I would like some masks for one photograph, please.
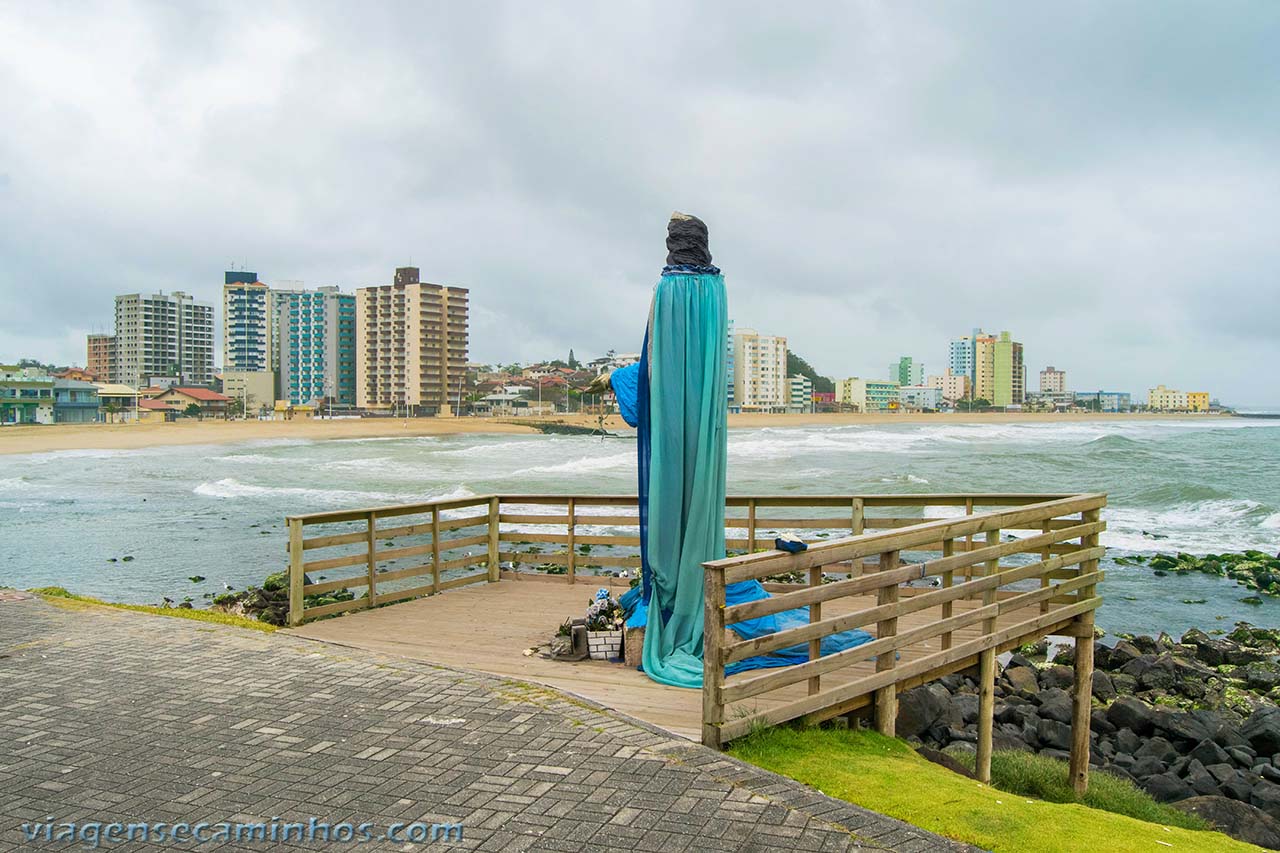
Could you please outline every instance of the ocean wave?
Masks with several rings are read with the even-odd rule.
[[[479,444],[467,447],[453,449],[437,450],[432,453],[432,457],[441,457],[441,456],[466,458],[471,457],[482,457],[497,452],[502,452],[516,449],[527,451],[532,444],[536,443],[538,439],[500,442],[491,444]]]
[[[317,489],[298,487],[276,487],[247,484],[231,478],[225,478],[217,481],[200,483],[192,491],[199,496],[223,499],[290,497],[331,503],[342,502],[374,502],[387,503],[406,500],[404,496],[380,492],[369,492],[329,489]]]
[[[1280,513],[1253,500],[1222,498],[1181,504],[1168,508],[1110,507],[1103,512],[1109,528],[1102,535],[1102,545],[1138,552],[1179,551],[1207,553],[1255,548],[1272,551],[1276,549],[1276,534],[1270,531],[1280,528]]]
[[[235,464],[274,465],[294,465],[307,462],[308,460],[286,458],[270,456],[262,454],[230,454],[225,456],[215,457],[213,461],[229,462]]]
[[[29,489],[34,487],[23,475],[18,477],[0,479],[0,493],[10,492]]]
[[[72,459],[87,460],[105,460],[138,455],[145,451],[130,449],[70,449],[29,454],[17,455],[9,458],[14,460],[36,464],[46,464],[54,462],[61,462]]]
[[[878,482],[886,484],[900,483],[915,484],[929,484],[929,480],[909,473],[880,478]]]
[[[636,465],[636,457],[634,453],[623,453],[609,456],[590,456],[555,464],[536,466],[513,472],[512,476],[525,476],[533,474],[589,474],[631,468]]]

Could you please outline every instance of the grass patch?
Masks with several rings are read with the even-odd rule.
[[[215,611],[180,608],[165,608],[147,605],[141,605],[110,602],[90,597],[73,594],[61,587],[30,588],[28,591],[42,596],[46,601],[64,606],[99,606],[153,615],[157,615],[231,626],[265,632],[274,632],[278,628],[267,623],[235,615]]]
[[[1070,769],[1066,762],[1021,751],[997,751],[992,754],[992,786],[1003,791],[1056,803],[1081,803],[1091,808],[1128,816],[1143,821],[1195,830],[1206,830],[1212,828],[1203,819],[1158,802],[1126,780],[1095,770],[1091,772],[1088,790],[1083,798],[1077,797],[1070,783]],[[962,754],[955,756],[972,771],[976,762],[976,755]]]
[[[998,853],[1077,853],[1081,851],[1126,853],[1136,850],[1170,850],[1203,853],[1255,852],[1259,849],[1219,833],[1166,825],[1073,802],[1052,802],[1002,790],[967,779],[923,759],[904,742],[871,732],[810,728],[775,727],[732,742],[730,753],[741,759],[815,787],[821,792],[905,821],[929,831]],[[1157,820],[1176,818],[1135,805],[1132,795],[1145,796],[1130,786],[1131,793],[1120,794],[1108,784],[1113,778],[1092,772],[1090,786],[1099,802],[1126,807]],[[1046,795],[1054,793],[1056,776],[1039,766],[1021,766],[1002,753],[1000,762],[1011,784],[1042,785]],[[1196,819],[1178,812],[1180,822]],[[997,763],[993,757],[993,778]]]

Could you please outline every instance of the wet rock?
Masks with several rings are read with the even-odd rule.
[[[1121,696],[1107,709],[1107,719],[1118,728],[1128,728],[1139,735],[1146,735],[1151,733],[1153,729],[1153,712],[1151,708],[1139,700],[1129,696]]]
[[[1003,678],[1014,693],[1022,693],[1033,694],[1039,690],[1039,685],[1035,669],[1031,667],[1021,666],[1005,670]]]
[[[1072,704],[1070,696],[1061,688],[1051,688],[1037,693],[1037,699],[1039,703],[1038,713],[1040,717],[1064,723],[1070,723],[1072,719]]]
[[[1189,754],[1192,758],[1198,760],[1205,766],[1221,764],[1228,765],[1231,759],[1227,752],[1212,740],[1206,739],[1200,742]]]
[[[918,736],[925,732],[946,713],[951,696],[942,685],[932,684],[904,692],[899,698],[896,722],[896,731],[899,737]]]
[[[1192,629],[1184,634],[1181,639],[1181,643],[1192,648],[1197,659],[1212,667],[1216,667],[1224,663],[1224,651],[1227,645],[1222,641],[1211,638],[1204,632],[1198,629]]]
[[[1264,780],[1254,785],[1250,793],[1249,802],[1274,818],[1280,818],[1280,786],[1270,781]]]
[[[1178,801],[1175,807],[1190,814],[1197,815],[1209,823],[1216,829],[1238,840],[1269,849],[1280,849],[1280,821],[1255,806],[1221,796],[1199,796]]]
[[[1037,725],[1036,732],[1039,739],[1046,747],[1069,751],[1071,744],[1071,726],[1053,719],[1041,719]]]
[[[967,724],[976,722],[978,718],[980,705],[979,697],[974,694],[960,694],[953,697],[951,701],[952,712],[960,717],[960,724]]]
[[[1146,690],[1160,690],[1165,691],[1172,690],[1179,682],[1177,667],[1173,656],[1169,654],[1163,654],[1153,660],[1150,665],[1139,674],[1137,674],[1139,687]]]
[[[1227,751],[1234,763],[1241,768],[1248,768],[1252,767],[1255,757],[1252,752],[1236,747],[1227,748]]]
[[[1117,670],[1121,668],[1127,663],[1142,654],[1133,644],[1125,640],[1120,640],[1111,648],[1107,657],[1110,670]]]
[[[1111,678],[1106,672],[1095,670],[1092,676],[1092,684],[1091,691],[1093,697],[1102,702],[1109,702],[1117,696],[1117,691]]]
[[[1192,789],[1181,779],[1169,772],[1148,777],[1142,784],[1142,788],[1156,800],[1162,802],[1175,802],[1190,798],[1193,794]]]
[[[1260,755],[1270,755],[1280,750],[1280,707],[1272,706],[1261,706],[1245,722],[1238,733],[1249,742],[1251,747]]]
[[[1051,688],[1070,689],[1074,681],[1074,670],[1068,666],[1055,665],[1041,671],[1039,675],[1039,681],[1042,688]]]

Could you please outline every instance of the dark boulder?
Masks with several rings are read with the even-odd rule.
[[[1176,802],[1191,797],[1193,793],[1191,788],[1181,779],[1171,773],[1164,773],[1149,777],[1143,783],[1142,788],[1159,802]]]
[[[1235,747],[1231,747],[1226,750],[1234,763],[1242,768],[1248,768],[1252,767],[1256,757],[1251,750]]]
[[[1062,688],[1052,688],[1041,691],[1036,697],[1039,704],[1038,713],[1040,717],[1057,721],[1063,723],[1070,723],[1072,719],[1072,703],[1071,698]]]
[[[1259,708],[1249,717],[1240,729],[1240,735],[1245,738],[1259,755],[1272,755],[1280,750],[1280,707],[1268,705]]]
[[[1107,658],[1108,670],[1118,670],[1131,660],[1138,657],[1142,654],[1132,643],[1121,639],[1111,648]]]
[[[1144,654],[1129,661],[1120,668],[1121,673],[1140,680],[1145,672],[1155,663],[1156,656],[1152,654]]]
[[[899,698],[896,722],[896,733],[898,737],[905,738],[923,734],[946,713],[951,697],[944,687],[935,683],[901,693]]]
[[[1114,734],[1117,730],[1115,726],[1107,719],[1105,710],[1101,709],[1094,709],[1090,715],[1090,727],[1092,731],[1100,735],[1109,735]]]
[[[1040,685],[1044,688],[1051,688],[1070,689],[1074,682],[1074,670],[1070,667],[1059,665],[1054,665],[1040,672],[1039,677]]]
[[[1226,644],[1220,640],[1215,640],[1199,629],[1192,629],[1183,635],[1181,643],[1192,648],[1197,659],[1211,667],[1216,667],[1224,663],[1224,651]]]
[[[1174,689],[1179,683],[1178,668],[1172,655],[1167,653],[1159,656],[1144,670],[1140,673],[1129,673],[1137,675],[1140,688],[1147,690],[1155,690],[1168,691]]]
[[[1184,742],[1194,744],[1211,737],[1213,730],[1208,728],[1201,720],[1189,713],[1185,712],[1160,709],[1153,712],[1153,723],[1154,727],[1175,743]]]
[[[1132,753],[1135,758],[1154,757],[1167,764],[1173,762],[1178,759],[1179,753],[1167,739],[1156,735],[1148,740]]]
[[[1035,664],[1025,656],[1021,654],[1015,653],[1010,658],[1008,662],[1005,666],[1006,672],[1010,669],[1017,668],[1026,668],[1035,669]]]
[[[1146,655],[1153,655],[1157,653],[1158,647],[1155,638],[1145,635],[1134,636],[1131,641],[1134,647],[1138,649],[1141,654]]]
[[[1064,750],[1069,750],[1071,746],[1071,726],[1053,719],[1041,719],[1038,724],[1036,730],[1039,739],[1046,747]]]
[[[961,724],[975,723],[978,719],[980,702],[978,696],[974,694],[958,694],[951,699],[951,708],[953,715],[957,715]]]
[[[1146,778],[1166,772],[1168,768],[1165,762],[1154,756],[1145,756],[1137,758],[1129,768],[1130,773],[1135,777],[1140,778]]]
[[[1199,761],[1205,766],[1221,764],[1228,765],[1231,759],[1227,752],[1211,740],[1205,739],[1190,751],[1189,756]]]
[[[1265,765],[1260,765],[1259,773],[1263,779],[1273,782],[1280,783],[1280,770],[1273,765],[1269,764]]]
[[[1121,696],[1107,709],[1107,719],[1118,728],[1128,728],[1140,736],[1150,734],[1153,729],[1153,712],[1151,708],[1138,699],[1128,696]]]
[[[1219,785],[1221,794],[1230,798],[1248,803],[1253,786],[1241,775],[1239,775]]]
[[[963,763],[953,756],[945,752],[927,747],[921,747],[916,751],[928,761],[948,769],[953,772],[971,779],[976,779],[975,774]]]
[[[1106,672],[1095,670],[1092,676],[1092,683],[1091,688],[1092,696],[1101,702],[1109,702],[1117,696],[1117,691],[1111,678]]]
[[[1280,818],[1280,785],[1269,781],[1263,780],[1254,785],[1250,793],[1249,802],[1274,818]]]
[[[1206,765],[1205,768],[1214,778],[1220,785],[1229,781],[1235,778],[1242,778],[1240,772],[1229,763],[1216,764]]]
[[[1238,840],[1269,849],[1280,849],[1280,821],[1258,808],[1237,800],[1219,796],[1200,796],[1178,801],[1175,807],[1185,812],[1199,816],[1218,830]]]
[[[1137,690],[1137,679],[1118,672],[1109,673],[1113,684],[1119,696],[1133,695]]]
[[[1131,755],[1141,748],[1143,742],[1130,728],[1121,728],[1116,731],[1115,738],[1115,742],[1118,753],[1127,754]]]
[[[1006,668],[1002,678],[1007,684],[1011,692],[1033,694],[1039,690],[1039,685],[1035,668],[1019,666],[1014,668]]]
[[[1193,759],[1188,766],[1184,779],[1193,790],[1202,795],[1216,795],[1218,791],[1218,782],[1206,769],[1202,763]]]

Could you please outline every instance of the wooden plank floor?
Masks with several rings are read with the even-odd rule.
[[[571,586],[563,577],[525,575],[514,581],[507,574],[499,584],[478,583],[433,596],[366,611],[356,611],[289,630],[299,636],[538,683],[584,697],[687,738],[698,740],[701,722],[701,691],[663,686],[625,665],[595,661],[561,662],[522,654],[528,648],[545,645],[558,625],[567,618],[580,618],[594,592],[611,581],[607,578],[582,578]],[[765,708],[807,695],[804,682],[743,703],[747,709]],[[873,672],[875,663],[868,661],[822,677],[824,690]],[[823,604],[824,618],[876,605],[874,595]],[[936,606],[899,619],[899,632],[940,619]],[[901,663],[940,650],[937,638],[902,651]],[[999,628],[1032,618],[1040,612],[1036,606],[1000,616]],[[955,632],[955,645],[979,635],[978,626]],[[956,615],[978,604],[962,600],[954,603]],[[626,590],[626,581],[613,580],[615,595]],[[731,707],[726,719],[736,716]],[[874,635],[874,624],[866,628]]]

